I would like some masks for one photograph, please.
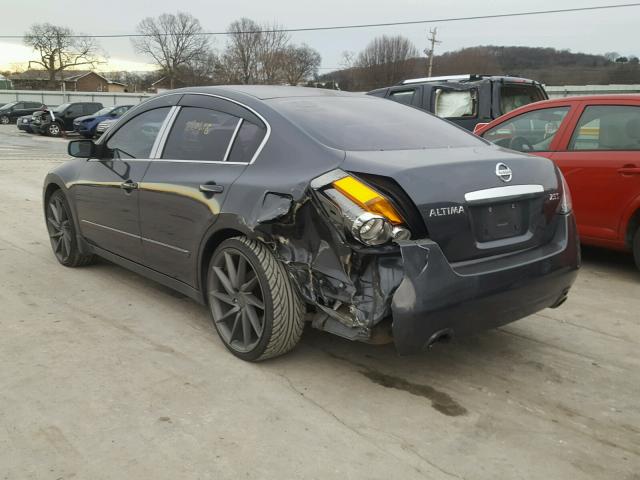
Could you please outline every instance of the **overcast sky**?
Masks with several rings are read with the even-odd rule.
[[[538,0],[534,2],[515,2],[511,0],[464,0],[452,1],[398,0],[318,0],[311,2],[299,0],[180,0],[109,0],[105,2],[85,2],[57,0],[48,2],[8,2],[3,11],[1,34],[22,35],[32,23],[46,22],[67,26],[80,33],[132,33],[141,18],[179,10],[194,14],[207,31],[224,31],[232,20],[245,16],[259,22],[275,22],[291,28],[301,27],[418,20],[424,19],[479,15],[612,4],[616,0]],[[426,34],[429,27],[437,26],[439,38],[443,43],[437,47],[436,53],[477,45],[516,45],[570,49],[575,52],[600,53],[615,51],[625,55],[640,54],[637,44],[640,6],[621,9],[498,19],[393,27],[297,33],[291,35],[294,42],[304,42],[321,52],[323,72],[340,66],[342,51],[359,51],[375,36],[385,34],[401,34],[407,36],[422,50],[426,47]],[[128,39],[101,39],[100,44],[111,58],[113,66],[133,70],[148,60],[135,53]],[[28,61],[29,51],[18,41],[0,40],[0,68],[9,68],[13,62]],[[225,37],[215,37],[213,44],[219,51],[224,47]],[[91,11],[89,5],[95,5],[96,11]]]

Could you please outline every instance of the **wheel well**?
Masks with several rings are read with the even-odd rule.
[[[640,209],[638,209],[631,217],[629,221],[625,240],[628,247],[632,247],[634,235],[637,229],[640,228]]]
[[[56,190],[60,190],[60,188],[57,184],[53,183],[50,183],[46,188],[44,198],[44,205],[46,206],[50,197]]]
[[[216,249],[224,240],[235,237],[244,235],[244,233],[238,230],[232,229],[222,229],[222,230],[215,232],[207,241],[203,249],[203,252],[201,256],[200,269],[200,287],[205,303],[207,300],[205,290],[206,290],[207,272],[209,263],[213,254]]]

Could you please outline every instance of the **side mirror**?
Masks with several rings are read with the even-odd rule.
[[[91,158],[95,156],[96,150],[96,146],[92,140],[88,139],[81,140],[76,140],[68,142],[68,154],[73,157],[80,158]]]
[[[486,123],[479,123],[475,125],[473,132],[474,134],[478,135],[478,131],[485,126],[489,124],[485,122]]]
[[[117,118],[117,112],[110,112],[109,116],[110,114],[110,116],[115,118],[116,116]]]

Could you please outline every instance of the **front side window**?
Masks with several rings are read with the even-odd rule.
[[[570,107],[555,107],[527,112],[510,119],[484,133],[483,138],[503,147],[523,152],[542,151],[548,151],[551,143]]]
[[[586,107],[576,127],[569,145],[569,150],[640,150],[640,107],[632,106],[590,106]]]
[[[535,102],[545,100],[545,96],[541,88],[534,84],[506,84],[501,87],[500,94],[500,105],[502,114],[505,114],[522,106]]]
[[[209,109],[192,107],[183,107],[177,117],[169,135],[162,155],[163,159],[208,161],[223,161],[233,135],[241,120],[229,114]]]
[[[394,101],[407,105],[412,105],[415,94],[415,89],[409,89],[411,90],[396,91],[390,93],[389,98]]]
[[[475,89],[459,91],[454,90],[436,89],[435,94],[435,109],[434,113],[439,117],[446,118],[453,118],[476,117],[476,99],[477,97]]]
[[[145,112],[131,119],[119,128],[114,135],[109,138],[106,145],[113,153],[114,158],[149,158],[150,154],[159,131],[171,107],[164,107]]]

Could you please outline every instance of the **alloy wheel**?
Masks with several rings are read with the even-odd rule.
[[[52,197],[48,205],[46,217],[48,231],[54,253],[60,262],[65,262],[69,257],[71,253],[72,237],[72,229],[71,220],[64,205],[60,197]]]
[[[223,340],[229,347],[238,352],[244,353],[249,352],[255,348],[263,336],[265,324],[265,315],[264,294],[255,270],[245,255],[236,249],[225,248],[217,257],[212,264],[208,282],[208,293],[213,316],[217,329]]]
[[[4,115],[5,116],[0,117],[0,123],[3,124],[9,124],[10,120],[8,116]]]
[[[53,136],[57,136],[60,135],[60,128],[58,125],[54,123],[49,126],[49,134]]]

